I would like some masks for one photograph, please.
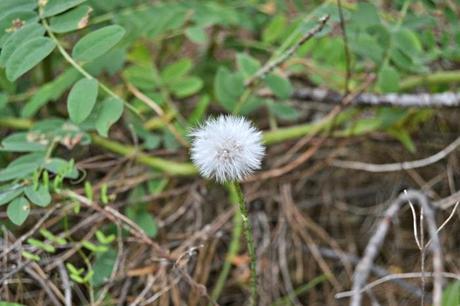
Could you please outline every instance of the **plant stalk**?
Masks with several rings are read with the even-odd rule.
[[[252,231],[252,226],[248,216],[248,212],[241,187],[238,182],[231,182],[232,187],[236,192],[238,204],[243,226],[243,229],[247,243],[248,252],[250,257],[250,271],[251,273],[250,288],[251,294],[250,292],[249,306],[256,306],[257,296],[257,283],[256,260],[256,256],[253,236]]]

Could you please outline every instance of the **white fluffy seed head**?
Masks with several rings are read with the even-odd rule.
[[[256,129],[251,122],[242,117],[230,116],[224,116],[222,115],[217,118],[208,119],[204,124],[190,133],[190,135],[193,139],[191,151],[191,159],[200,171],[201,175],[209,179],[214,179],[221,183],[232,181],[240,181],[246,176],[261,167],[261,162],[265,152],[265,148],[262,144],[262,137],[261,132]]]

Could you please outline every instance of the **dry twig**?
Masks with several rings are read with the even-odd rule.
[[[393,219],[395,217],[401,206],[409,200],[414,200],[420,205],[424,212],[430,235],[433,242],[431,246],[433,254],[434,281],[433,300],[434,306],[440,306],[442,294],[442,254],[434,216],[434,212],[425,195],[417,191],[411,190],[400,195],[390,206],[387,210],[384,217],[378,226],[375,232],[369,241],[363,257],[356,267],[353,282],[351,300],[350,306],[360,306],[362,299],[362,290],[365,286],[366,281],[369,275],[372,264],[380,249]]]
[[[443,159],[455,150],[460,146],[460,136],[457,139],[442,150],[437,153],[433,155],[423,159],[398,163],[380,164],[374,164],[361,162],[351,161],[334,160],[331,164],[336,167],[348,169],[359,170],[370,172],[378,173],[387,172],[392,172],[412,169],[425,167],[435,163]]]

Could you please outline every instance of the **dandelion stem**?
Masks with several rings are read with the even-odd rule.
[[[223,289],[229,273],[231,268],[232,262],[235,257],[240,249],[240,240],[243,228],[241,215],[236,212],[233,218],[233,225],[232,236],[229,248],[221,271],[217,279],[216,284],[213,289],[211,297],[213,301],[217,301]],[[236,189],[235,184],[228,184],[227,187],[229,194],[230,202],[236,207],[240,201],[238,200],[239,198],[238,193]],[[211,304],[207,305],[211,306]]]
[[[257,295],[257,285],[256,262],[256,258],[254,242],[252,231],[252,227],[250,221],[248,217],[248,212],[241,187],[238,182],[231,182],[231,187],[236,191],[239,208],[243,225],[243,229],[247,243],[248,252],[250,257],[250,264],[251,278],[250,285],[251,293],[249,303],[250,306],[256,305]]]

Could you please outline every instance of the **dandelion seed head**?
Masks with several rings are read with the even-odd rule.
[[[222,115],[218,117],[209,119],[201,126],[191,132],[190,136],[193,138],[191,152],[191,158],[193,162],[199,170],[201,175],[209,179],[214,179],[221,183],[229,181],[240,181],[245,177],[261,167],[261,162],[265,152],[265,148],[262,144],[262,137],[261,132],[256,129],[251,122],[242,117]]]

